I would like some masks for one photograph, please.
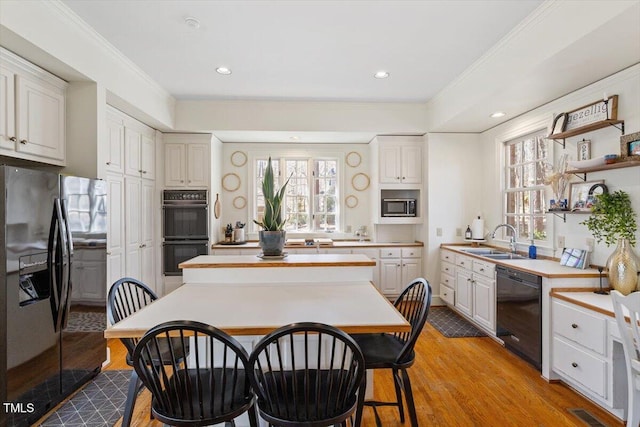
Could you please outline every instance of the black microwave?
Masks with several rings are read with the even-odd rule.
[[[417,217],[417,204],[416,199],[408,198],[383,198],[381,205],[381,217]]]

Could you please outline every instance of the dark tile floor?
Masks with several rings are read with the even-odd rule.
[[[66,427],[83,426],[99,427],[106,426],[113,426],[122,415],[126,398],[128,384],[130,376],[130,371],[124,370],[102,371],[94,380],[90,382],[72,398],[41,424],[43,426],[62,426]]]
[[[486,334],[474,326],[459,315],[447,307],[439,307],[431,307],[428,315],[427,320],[431,325],[446,337],[450,338],[461,337],[479,337],[486,336]]]

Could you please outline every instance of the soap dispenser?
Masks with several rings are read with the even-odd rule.
[[[534,242],[533,238],[529,247],[529,258],[532,259],[536,259],[537,255],[537,249],[534,243]]]
[[[469,224],[465,232],[464,238],[467,240],[471,240],[472,238],[472,232]]]

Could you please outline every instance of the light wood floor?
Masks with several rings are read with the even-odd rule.
[[[623,426],[621,422],[561,383],[547,383],[536,370],[489,338],[445,338],[427,323],[416,347],[417,357],[410,373],[420,426],[585,426],[586,424],[567,410],[574,408],[583,408],[607,426]],[[162,426],[158,421],[149,420],[150,397],[145,389],[137,399],[133,426]],[[395,394],[390,372],[375,372],[375,399],[380,400],[392,400]],[[125,360],[125,350],[118,340],[109,340],[112,362],[106,369],[128,369]],[[409,419],[401,425],[395,408],[378,408],[384,427],[409,426]],[[364,427],[375,426],[372,408],[366,408],[363,423]]]

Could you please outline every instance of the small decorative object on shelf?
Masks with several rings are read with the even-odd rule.
[[[544,184],[550,186],[553,194],[549,208],[550,211],[564,210],[568,210],[564,195],[571,176],[571,173],[567,171],[567,160],[568,156],[567,154],[563,154],[555,165],[551,168],[546,170],[545,173]]]
[[[577,159],[581,161],[582,160],[589,160],[591,157],[591,141],[583,138],[582,140],[577,143]]]
[[[640,132],[636,132],[631,134],[620,136],[620,142],[621,160],[626,161],[636,160],[640,160]]]
[[[595,195],[590,194],[591,190],[596,188],[601,185],[605,186],[603,179],[598,181],[580,182],[570,184],[570,208],[572,212],[578,211],[579,212],[590,212],[592,207],[595,202]]]

